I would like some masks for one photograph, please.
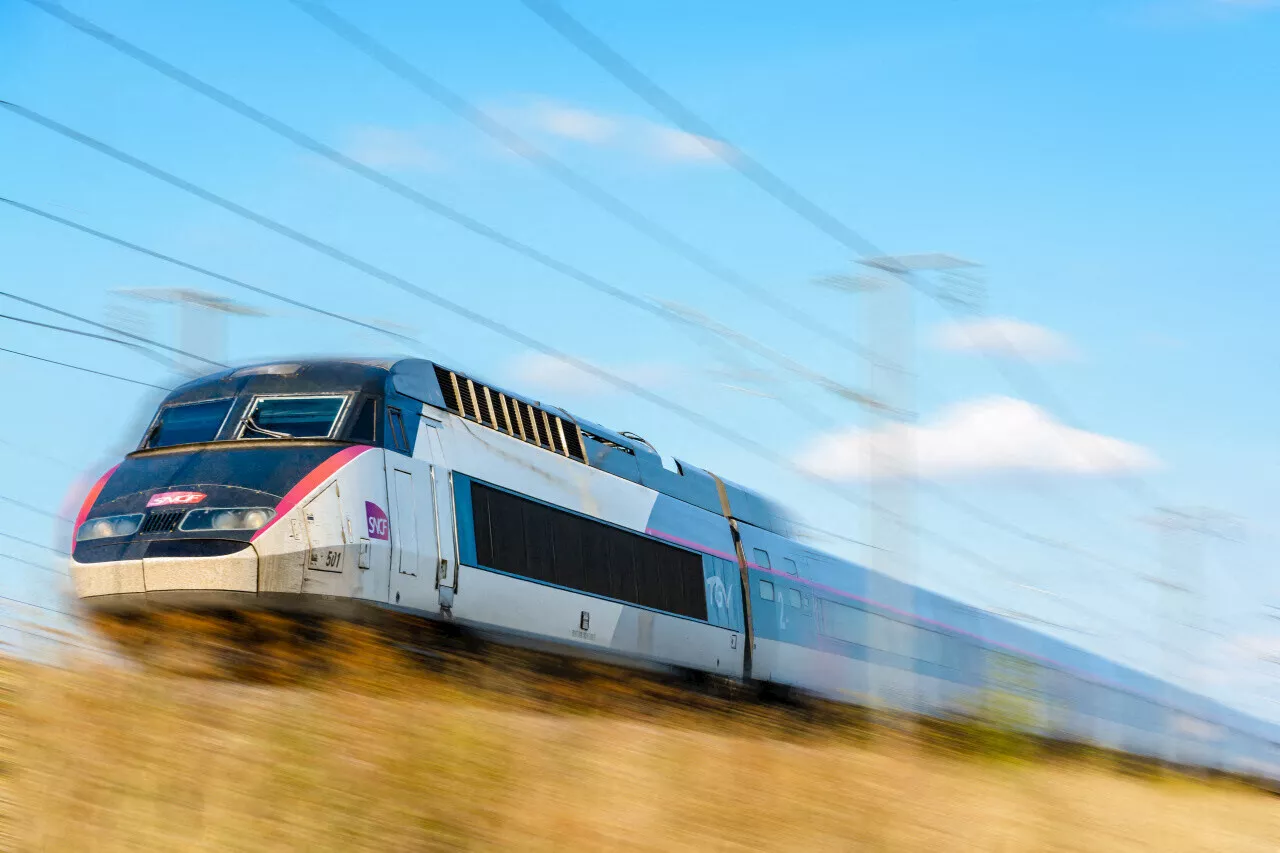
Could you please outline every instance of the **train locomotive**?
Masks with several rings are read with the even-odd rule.
[[[1027,727],[1039,734],[1192,765],[1280,780],[1280,728],[1008,620],[818,551],[799,540],[787,514],[771,499],[678,459],[668,463],[646,442],[421,358],[297,360],[233,368],[186,383],[165,397],[136,450],[96,481],[75,521],[70,569],[81,604],[98,615],[227,610],[351,617],[385,611],[637,667],[661,666],[927,715],[947,715],[971,708],[993,690],[1020,698]]]

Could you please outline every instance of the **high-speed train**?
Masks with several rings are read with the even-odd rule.
[[[211,608],[339,615],[369,608],[391,610],[636,665],[661,665],[927,714],[968,710],[992,691],[1021,698],[1029,727],[1042,734],[1173,761],[1280,779],[1280,728],[1006,620],[815,550],[798,540],[785,513],[770,499],[678,459],[669,465],[644,441],[421,359],[329,359],[260,364],[213,374],[178,387],[162,403],[136,449],[94,485],[76,519],[70,567],[78,597],[92,611],[129,613]]]

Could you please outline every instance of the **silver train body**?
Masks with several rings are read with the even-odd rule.
[[[145,612],[169,608],[248,608],[341,615],[375,608],[453,622],[473,630],[637,666],[671,667],[798,689],[834,699],[935,715],[969,712],[997,693],[1020,709],[1020,724],[1040,734],[1182,763],[1280,780],[1280,728],[1007,620],[812,549],[796,539],[786,515],[769,499],[679,460],[669,469],[647,443],[420,359],[280,362],[231,370],[194,381],[169,394],[137,449],[95,484],[77,519],[71,571],[82,604],[98,611]]]

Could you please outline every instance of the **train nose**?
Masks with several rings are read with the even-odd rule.
[[[213,539],[180,539],[151,542],[142,561],[143,577],[147,591],[198,589],[252,592],[258,592],[258,556],[253,544],[240,541]]]
[[[83,599],[106,595],[183,590],[212,590],[256,593],[258,589],[258,553],[250,542],[233,540],[189,538],[148,542],[141,558],[104,560],[100,562],[81,562],[73,557],[71,569],[77,595]]]

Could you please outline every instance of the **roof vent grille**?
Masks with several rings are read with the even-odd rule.
[[[580,427],[572,421],[550,413],[525,401],[520,400],[437,365],[435,371],[445,405],[450,412],[521,440],[583,463],[588,463]]]

